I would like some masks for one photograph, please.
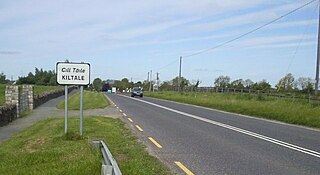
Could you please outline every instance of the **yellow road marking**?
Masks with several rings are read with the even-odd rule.
[[[180,162],[178,161],[173,162],[180,168],[188,175],[195,175],[193,173]]]
[[[123,114],[124,116],[128,116],[124,113]]]
[[[132,123],[134,121],[130,118],[127,119]]]
[[[138,130],[142,132],[143,130],[139,125],[135,125]]]
[[[156,141],[151,137],[148,137],[149,140],[155,145],[159,148],[162,148],[162,146]]]

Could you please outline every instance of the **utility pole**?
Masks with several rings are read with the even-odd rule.
[[[318,19],[319,17],[318,21],[319,19],[318,24],[318,36],[317,55],[316,70],[316,76],[315,81],[316,79],[315,86],[315,95],[318,95],[319,79],[319,68],[320,60],[319,62],[320,52],[320,5],[319,7],[319,15]]]
[[[156,89],[158,92],[159,88],[159,72],[157,72],[156,76],[157,75],[156,79],[156,83],[157,87],[156,85],[157,89]]]
[[[181,76],[181,70],[182,60],[182,56],[180,56],[180,60],[179,71],[178,84],[178,91],[180,92]]]
[[[152,69],[150,72],[150,85],[149,90],[151,93],[152,85]]]

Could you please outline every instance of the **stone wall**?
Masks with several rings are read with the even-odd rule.
[[[17,112],[16,105],[10,104],[8,104],[4,106],[0,106],[0,127],[6,125],[11,122],[17,118]]]
[[[21,86],[9,85],[10,86],[6,86],[5,95],[6,102],[5,106],[0,106],[0,126],[3,126],[7,124],[20,117],[21,112],[29,110],[32,110],[37,107],[50,100],[58,97],[64,95],[64,90],[61,90],[51,91],[41,95],[34,96],[33,87],[33,85],[25,85]],[[69,92],[77,88],[75,87],[69,87],[68,90]]]
[[[5,95],[6,100],[6,104],[11,104],[16,105],[17,111],[17,116],[19,119],[21,112],[34,109],[33,108],[33,85],[24,85],[21,87],[22,86],[8,85],[10,86],[6,86]]]

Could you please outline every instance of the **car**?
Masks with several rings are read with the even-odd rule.
[[[138,97],[143,97],[143,92],[142,88],[138,87],[133,87],[131,93],[131,97],[140,96]]]

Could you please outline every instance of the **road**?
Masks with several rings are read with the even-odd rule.
[[[148,98],[133,98],[122,95],[110,94],[108,96],[114,103],[138,134],[139,138],[147,144],[147,148],[155,155],[169,166],[176,174],[194,174],[201,175],[224,174],[288,174],[292,175],[313,174],[320,174],[320,131],[307,128],[270,121],[234,114],[188,105],[156,99]]]

